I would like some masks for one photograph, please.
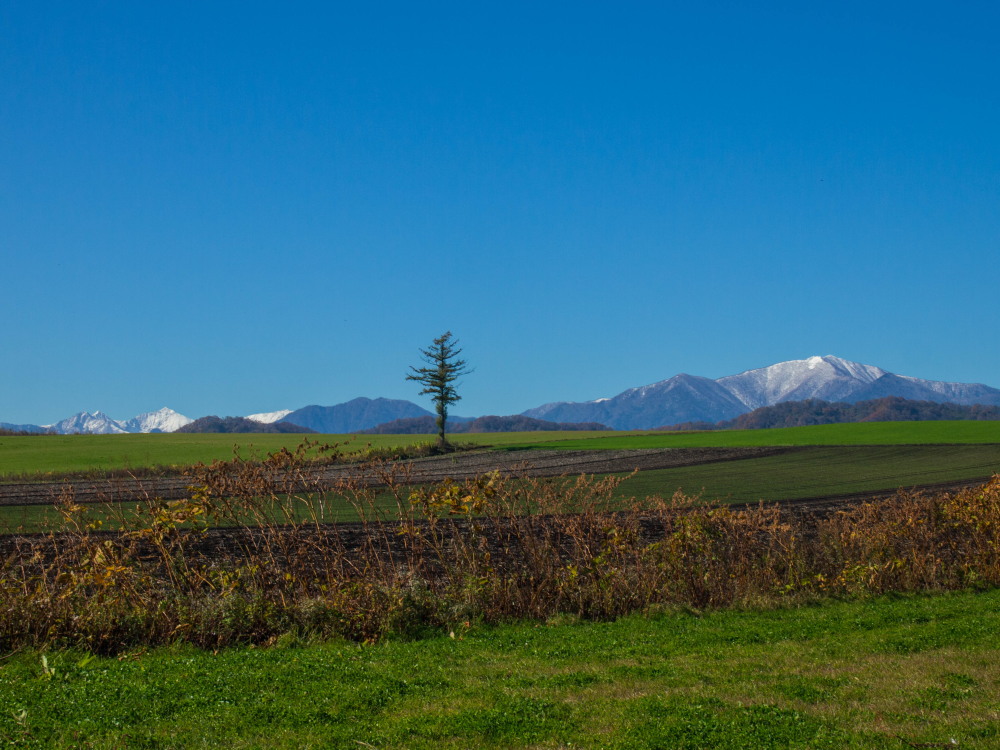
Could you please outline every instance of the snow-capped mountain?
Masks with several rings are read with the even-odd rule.
[[[798,401],[812,398],[833,401],[855,402],[890,396],[896,396],[909,399],[962,404],[1000,405],[1000,390],[983,385],[924,380],[914,377],[897,375],[877,367],[858,363],[827,355],[785,362],[731,376],[720,378],[717,382],[731,392],[745,404],[749,410],[788,401]]]
[[[877,367],[855,363],[833,356],[814,356],[804,360],[793,360],[721,378],[717,382],[732,394],[750,410],[786,401],[795,401],[813,398],[831,401],[852,400],[854,393],[890,373]]]
[[[265,424],[272,424],[282,420],[283,418],[292,413],[292,410],[285,409],[271,412],[248,415],[244,418],[257,422]]]
[[[171,409],[165,407],[155,411],[138,415],[127,420],[115,420],[100,411],[92,413],[84,411],[54,424],[43,427],[60,434],[111,434],[172,432],[193,421],[189,418]]]
[[[100,411],[92,413],[84,411],[48,426],[60,434],[124,434],[128,432],[122,424]]]
[[[598,422],[616,429],[647,429],[684,422],[715,422],[732,419],[761,407],[808,399],[853,403],[893,396],[906,399],[965,405],[1000,406],[1000,390],[986,385],[924,380],[914,377],[895,374],[878,367],[827,355],[783,362],[716,379],[681,374],[653,384],[628,389],[612,398],[601,398],[585,402],[552,402],[523,412],[523,416],[554,422]],[[432,413],[412,402],[380,398],[358,398],[332,406],[307,406],[293,411],[285,410],[248,415],[247,419],[266,424],[284,421],[324,433],[352,433],[395,420],[426,416]],[[100,412],[82,412],[50,426],[0,424],[0,428],[29,431],[52,431],[62,433],[116,434],[146,432],[171,432],[194,421],[166,407],[122,421],[115,420]],[[454,423],[473,419],[453,415],[449,419]]]
[[[894,374],[875,366],[862,364],[828,355],[784,362],[713,380],[687,375],[679,375],[661,382],[627,390],[612,398],[580,403],[566,402],[552,403],[522,412],[525,416],[556,421],[597,421],[618,429],[644,429],[690,421],[714,422],[735,417],[760,407],[813,398],[822,400],[854,402],[890,396],[919,400],[964,404],[1000,405],[1000,390],[983,385],[930,381]]]
[[[556,422],[598,422],[617,429],[642,429],[648,426],[658,426],[689,421],[718,421],[735,417],[747,410],[737,398],[716,381],[702,377],[680,374],[669,379],[645,386],[629,389],[613,398],[605,398],[583,403],[563,402],[547,404],[524,412],[524,416]]]
[[[172,432],[192,422],[193,420],[167,407],[164,407],[156,411],[142,414],[120,423],[127,432],[137,433]]]

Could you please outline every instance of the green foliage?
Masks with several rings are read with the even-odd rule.
[[[449,406],[461,399],[456,390],[454,385],[460,377],[470,371],[467,362],[459,358],[462,351],[458,346],[458,342],[449,331],[436,338],[428,349],[421,351],[421,357],[427,366],[418,368],[411,367],[406,379],[415,381],[424,386],[421,395],[430,394],[435,405],[437,416],[436,422],[438,429],[438,444],[442,447],[446,446],[446,425]]]

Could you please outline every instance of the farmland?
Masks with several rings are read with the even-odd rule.
[[[507,465],[535,475],[627,473],[642,469],[619,487],[617,496],[623,501],[654,495],[669,498],[676,490],[714,502],[781,501],[844,496],[891,491],[895,488],[953,484],[984,479],[1000,471],[1000,424],[993,422],[909,422],[834,425],[766,430],[663,433],[496,433],[465,436],[455,440],[469,447],[491,445],[493,450],[414,460],[413,465],[421,481],[437,481],[447,476],[469,476]],[[54,498],[62,485],[11,485],[16,478],[32,482],[77,474],[94,478],[116,469],[134,471],[140,476],[152,466],[170,475],[195,462],[230,458],[236,449],[245,457],[297,446],[303,438],[296,435],[141,435],[0,437],[0,456],[8,484],[0,484],[0,531],[40,529],[55,519],[50,500],[28,500],[36,495]],[[392,449],[426,443],[427,436],[368,436],[318,435],[321,442],[339,445],[344,452]],[[186,487],[186,480],[145,479],[145,490],[164,494],[168,486]],[[353,511],[342,502],[338,520],[357,520]],[[79,494],[87,488],[78,477],[74,482]],[[20,493],[23,486],[23,503],[6,497]]]
[[[362,451],[368,448],[391,448],[430,443],[434,437],[426,435],[317,435],[307,436],[291,434],[128,434],[124,435],[64,435],[0,436],[0,479],[30,475],[44,476],[117,470],[136,471],[156,467],[168,470],[176,470],[195,463],[231,459],[235,448],[246,454],[253,452],[261,454],[298,446],[305,437],[325,443],[339,443],[345,452]],[[605,433],[500,433],[465,435],[453,439],[459,445],[504,445],[510,443],[523,445],[571,436],[599,435]]]
[[[455,436],[452,441],[463,446],[489,446],[503,450],[559,449],[564,450],[608,450],[775,446],[940,445],[1000,444],[1000,422],[905,422],[845,424],[759,430],[692,432],[572,432],[486,433]],[[195,463],[230,459],[237,448],[244,454],[272,452],[283,448],[293,449],[303,441],[302,435],[264,434],[243,435],[223,434],[132,434],[128,435],[0,436],[0,480],[32,476],[39,477],[118,470],[141,472],[154,466],[172,472]],[[309,439],[339,446],[344,453],[404,447],[430,443],[431,435],[315,435]]]
[[[904,487],[953,485],[986,478],[1000,471],[1000,445],[965,445],[853,446],[805,446],[769,451],[761,448],[644,450],[636,451],[574,451],[543,449],[510,452],[464,453],[453,456],[413,460],[410,473],[414,482],[440,481],[446,477],[471,477],[498,467],[539,476],[586,473],[629,475],[615,493],[622,507],[632,498],[669,497],[677,491],[699,496],[705,502],[744,503],[828,498],[834,504],[843,496],[885,492]],[[35,531],[50,527],[59,517],[52,504],[64,485],[58,482],[0,485],[0,534],[14,530]],[[153,478],[142,481],[142,490],[172,498],[184,496],[189,479]],[[76,498],[87,500],[89,487],[94,487],[93,496],[128,494],[122,480],[81,482],[73,482]],[[350,504],[329,495],[325,502],[327,521],[358,521],[358,516]],[[327,472],[334,476],[349,476],[354,470],[347,465]],[[385,494],[379,498],[379,506],[390,511],[396,502]],[[309,512],[303,503],[299,514]]]
[[[889,446],[815,446],[770,456],[686,467],[640,472],[621,485],[622,492],[640,497],[651,495],[668,496],[677,490],[701,495],[705,500],[731,502],[779,501],[836,496],[956,482],[969,479],[984,479],[1000,471],[1000,445]]]
[[[1000,469],[1000,449],[993,432],[910,424],[904,428],[865,425],[832,436],[821,428],[743,433],[615,434],[611,436],[483,435],[496,449],[417,459],[411,469],[421,482],[372,490],[348,483],[344,496],[356,515],[347,518],[329,500],[286,513],[298,497],[252,462],[233,462],[220,474],[206,475],[206,490],[172,502],[147,496],[121,535],[100,524],[101,506],[68,502],[58,514],[37,505],[5,508],[25,523],[65,520],[62,535],[4,537],[0,680],[0,741],[23,746],[190,746],[623,747],[874,747],[902,750],[913,745],[999,747],[997,617],[999,482],[954,493],[900,495],[824,517],[788,512],[786,506],[712,507],[681,497],[610,515],[630,498],[686,492],[731,502],[816,497],[983,478]],[[198,436],[192,455],[230,448],[234,436]],[[534,462],[542,476],[503,477],[488,468]],[[67,468],[42,451],[21,465],[36,474],[42,457],[56,474]],[[121,460],[132,467],[145,461],[123,438]],[[182,456],[181,446],[160,434],[165,457]],[[86,453],[85,435],[63,448],[69,457]],[[277,442],[269,447],[294,447],[299,436],[276,436]],[[559,471],[597,476],[550,478]],[[354,472],[342,464],[321,471]]]
[[[926,421],[922,422],[886,422],[850,423],[797,427],[749,430],[700,431],[625,433],[601,433],[596,436],[583,436],[575,440],[534,440],[525,443],[525,447],[586,449],[659,448],[677,448],[719,446],[887,445],[936,444],[969,444],[1000,443],[1000,421]]]

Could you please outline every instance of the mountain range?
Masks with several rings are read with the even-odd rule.
[[[126,420],[116,420],[101,411],[91,413],[84,411],[51,425],[42,425],[28,424],[18,425],[0,422],[0,429],[22,432],[69,434],[113,434],[173,432],[194,420],[165,407],[156,411],[144,413]]]
[[[699,421],[666,426],[669,430],[763,429],[840,423],[955,420],[970,421],[1000,421],[1000,406],[960,405],[952,403],[915,400],[894,396],[876,399],[854,402],[832,402],[816,399],[783,402],[770,406],[761,407],[732,419],[713,423]]]
[[[852,403],[892,396],[912,400],[969,405],[1000,406],[1000,390],[985,385],[923,380],[828,355],[784,362],[715,379],[681,373],[663,381],[626,390],[616,396],[584,402],[554,402],[526,410],[520,416],[560,423],[599,423],[615,429],[648,429],[688,422],[722,422],[774,404],[812,399]],[[264,424],[285,422],[327,434],[347,434],[372,429],[391,421],[431,416],[431,412],[407,400],[358,398],[332,406],[309,405],[298,409],[253,414],[244,418]],[[174,431],[194,420],[167,408],[119,422],[100,412],[83,412],[51,426],[0,424],[0,429],[40,432],[113,434],[117,433]],[[474,418],[451,416],[450,421],[455,425]]]
[[[818,399],[851,403],[891,396],[914,400],[995,406],[1000,405],[1000,390],[983,385],[932,381],[894,374],[874,366],[861,364],[828,355],[789,361],[713,380],[684,373],[653,384],[627,390],[613,397],[586,402],[555,402],[525,411],[524,415],[552,421],[592,421],[604,423],[615,429],[652,429],[660,426],[695,421],[717,422],[731,419],[760,407],[791,401]]]
[[[399,419],[427,416],[431,416],[431,412],[409,401],[380,398],[372,399],[360,397],[347,402],[332,406],[311,405],[289,412],[279,419],[282,421],[308,428],[320,433],[335,434],[347,434],[370,428],[383,423]]]

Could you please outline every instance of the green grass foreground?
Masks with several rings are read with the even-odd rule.
[[[99,658],[75,652],[22,652],[0,662],[0,742],[22,747],[165,748],[215,747],[244,748],[817,748],[1000,747],[1000,590],[858,600],[786,609],[697,613],[682,610],[628,617],[612,623],[575,623],[568,619],[537,625],[458,628],[455,635],[368,646],[339,642],[305,645],[286,637],[270,649],[234,648],[214,654],[185,646],[112,658]]]

